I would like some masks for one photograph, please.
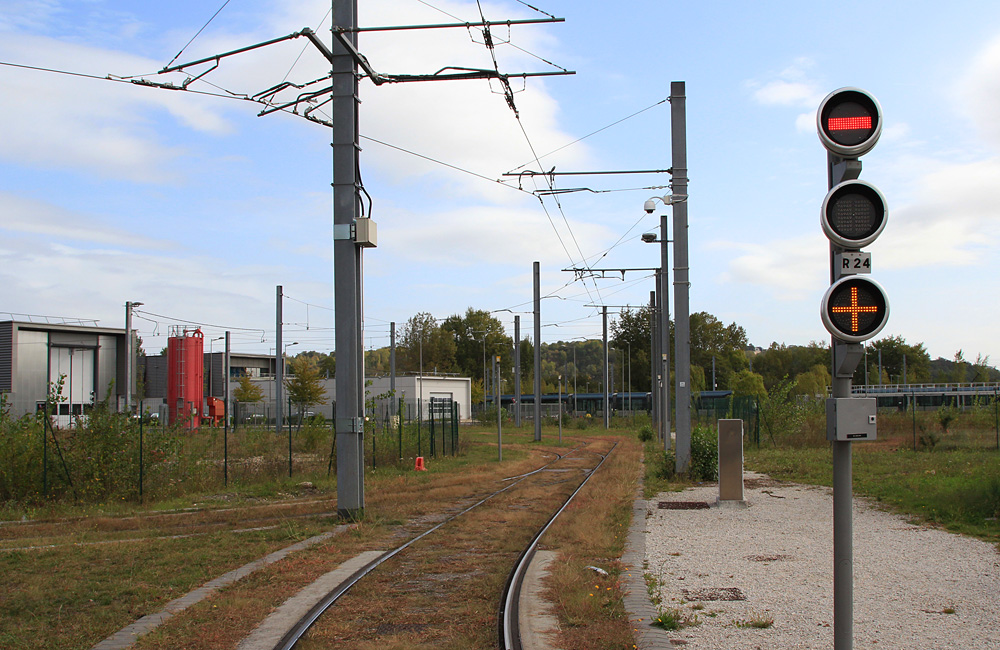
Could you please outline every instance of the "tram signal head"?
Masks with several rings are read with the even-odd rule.
[[[873,242],[881,233],[887,221],[887,208],[885,198],[879,190],[869,183],[858,180],[849,180],[835,186],[824,199],[821,210],[821,223],[824,233],[836,245],[847,250],[856,250]]]
[[[821,102],[817,115],[818,134],[823,144],[830,152],[845,158],[856,158],[870,151],[876,144],[881,134],[883,121],[881,108],[877,100],[867,92],[856,88],[842,88],[831,93]]]
[[[873,337],[881,331],[887,322],[889,313],[889,303],[884,289],[876,282],[865,276],[853,275],[843,278],[832,284],[823,297],[821,305],[821,318],[826,328],[835,338],[850,343],[859,343]]]

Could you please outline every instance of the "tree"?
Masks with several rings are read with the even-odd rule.
[[[314,360],[307,356],[300,355],[289,359],[288,363],[291,374],[284,382],[288,398],[292,403],[299,406],[300,416],[307,408],[325,403],[325,393],[321,380],[318,366]]]
[[[829,366],[831,359],[830,347],[824,343],[811,342],[806,346],[786,345],[773,342],[769,348],[752,357],[752,369],[763,376],[765,387],[769,390],[783,381],[787,377],[795,378],[804,373],[808,372],[817,365]]]
[[[441,329],[432,315],[426,312],[421,312],[410,318],[402,329],[401,339],[397,349],[397,367],[410,372],[417,372],[421,366],[421,357],[424,371],[451,372],[455,369],[456,342],[452,333]]]
[[[619,318],[612,320],[609,328],[613,345],[626,354],[627,370],[633,391],[646,392],[650,390],[651,329],[654,312],[648,305],[634,310],[627,308],[620,312]]]
[[[710,382],[714,358],[717,388],[721,389],[728,388],[734,373],[748,367],[746,352],[749,345],[745,330],[734,322],[726,326],[714,316],[706,312],[697,312],[690,315],[691,365],[700,367]]]
[[[796,378],[796,384],[791,393],[798,395],[803,395],[811,397],[826,397],[828,389],[832,382],[831,372],[827,365],[818,364],[808,371],[800,374]]]
[[[261,401],[264,397],[264,391],[260,386],[252,382],[251,378],[247,375],[242,375],[239,379],[239,384],[233,393],[233,398],[240,403],[251,403]]]
[[[904,383],[903,371],[905,358],[906,376],[906,383],[925,383],[931,381],[931,360],[922,343],[910,345],[900,336],[889,336],[869,344],[867,348],[867,359],[869,383],[875,384],[879,383],[879,356],[881,352],[881,367],[884,374],[883,380],[888,383]],[[863,362],[855,372],[853,379],[855,384],[865,384],[865,370]],[[956,361],[962,356],[959,350]],[[962,369],[964,375],[964,365]]]
[[[299,357],[303,356],[312,360],[316,365],[320,375],[324,377],[331,378],[336,376],[335,353],[326,353],[314,351],[304,351],[295,356]],[[369,369],[367,351],[366,353],[366,370]]]
[[[731,384],[731,388],[736,396],[752,396],[761,399],[766,396],[767,392],[764,386],[763,377],[759,374],[748,369],[744,369],[734,374]]]
[[[992,380],[992,376],[991,369],[989,365],[989,356],[987,355],[977,354],[976,360],[972,365],[972,373],[973,375],[971,381],[979,383],[984,383]]]
[[[497,354],[501,356],[502,368],[508,370],[513,367],[512,351],[513,347],[512,339],[506,335],[503,323],[488,312],[469,307],[463,316],[455,314],[445,319],[441,324],[440,329],[451,334],[455,343],[454,363],[456,371],[475,379],[482,379],[484,372],[484,355],[488,367],[492,367],[491,358]]]

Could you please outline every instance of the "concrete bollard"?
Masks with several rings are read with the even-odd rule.
[[[718,424],[718,453],[719,475],[719,493],[718,502],[719,506],[726,505],[745,506],[743,478],[743,421],[739,419],[719,419]]]

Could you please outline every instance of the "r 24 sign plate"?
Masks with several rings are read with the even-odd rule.
[[[871,274],[871,254],[866,252],[843,252],[836,255],[836,265],[841,275],[867,274]]]

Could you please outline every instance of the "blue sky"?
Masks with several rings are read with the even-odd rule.
[[[496,180],[512,169],[607,170],[669,168],[669,84],[683,79],[687,88],[692,307],[743,325],[754,345],[829,340],[817,311],[828,280],[826,246],[817,215],[826,190],[825,153],[815,134],[815,110],[823,96],[842,85],[866,88],[880,99],[886,120],[880,144],[865,157],[862,178],[880,187],[891,210],[885,233],[867,249],[892,305],[887,334],[926,344],[930,356],[1000,357],[996,332],[1000,227],[1000,4],[985,2],[849,2],[836,9],[804,2],[587,3],[552,0],[531,4],[567,22],[493,31],[502,72],[553,70],[539,56],[577,74],[513,82],[520,125],[496,86],[481,81],[362,86],[362,174],[379,230],[379,247],[365,252],[366,348],[388,344],[388,327],[424,310],[442,319],[470,307],[491,310],[512,329],[513,313],[522,313],[522,333],[530,334],[531,262],[542,263],[543,341],[600,337],[599,305],[646,304],[653,280],[644,273],[580,283],[562,269],[587,263],[604,268],[657,266],[658,248],[638,241],[659,219],[642,211],[643,201],[666,190],[634,189],[668,184],[667,176],[557,178],[557,186],[617,191],[572,193],[539,202],[532,183],[502,185],[378,144],[374,139]],[[137,325],[150,352],[163,348],[169,324],[201,322],[210,338],[232,329],[235,350],[266,352],[274,345],[274,286],[285,286],[285,342],[300,342],[296,349],[333,350],[331,165],[328,129],[291,115],[256,116],[259,106],[247,102],[0,66],[0,308],[10,313],[99,320],[104,326],[122,326],[125,300],[144,302]],[[0,0],[0,62],[179,83],[184,77],[156,76],[223,3],[142,3],[93,0]],[[329,40],[328,0],[231,0],[178,60],[191,60],[311,27]],[[491,67],[481,35],[461,30],[361,34],[360,47],[379,73],[426,74],[446,65]],[[227,60],[193,89],[253,94],[283,81],[306,82],[326,74],[326,63],[298,40]],[[478,19],[477,3],[460,1],[370,0],[358,3],[362,25],[401,25]],[[488,19],[539,17],[522,1],[483,2]],[[637,116],[566,146],[643,109]]]

